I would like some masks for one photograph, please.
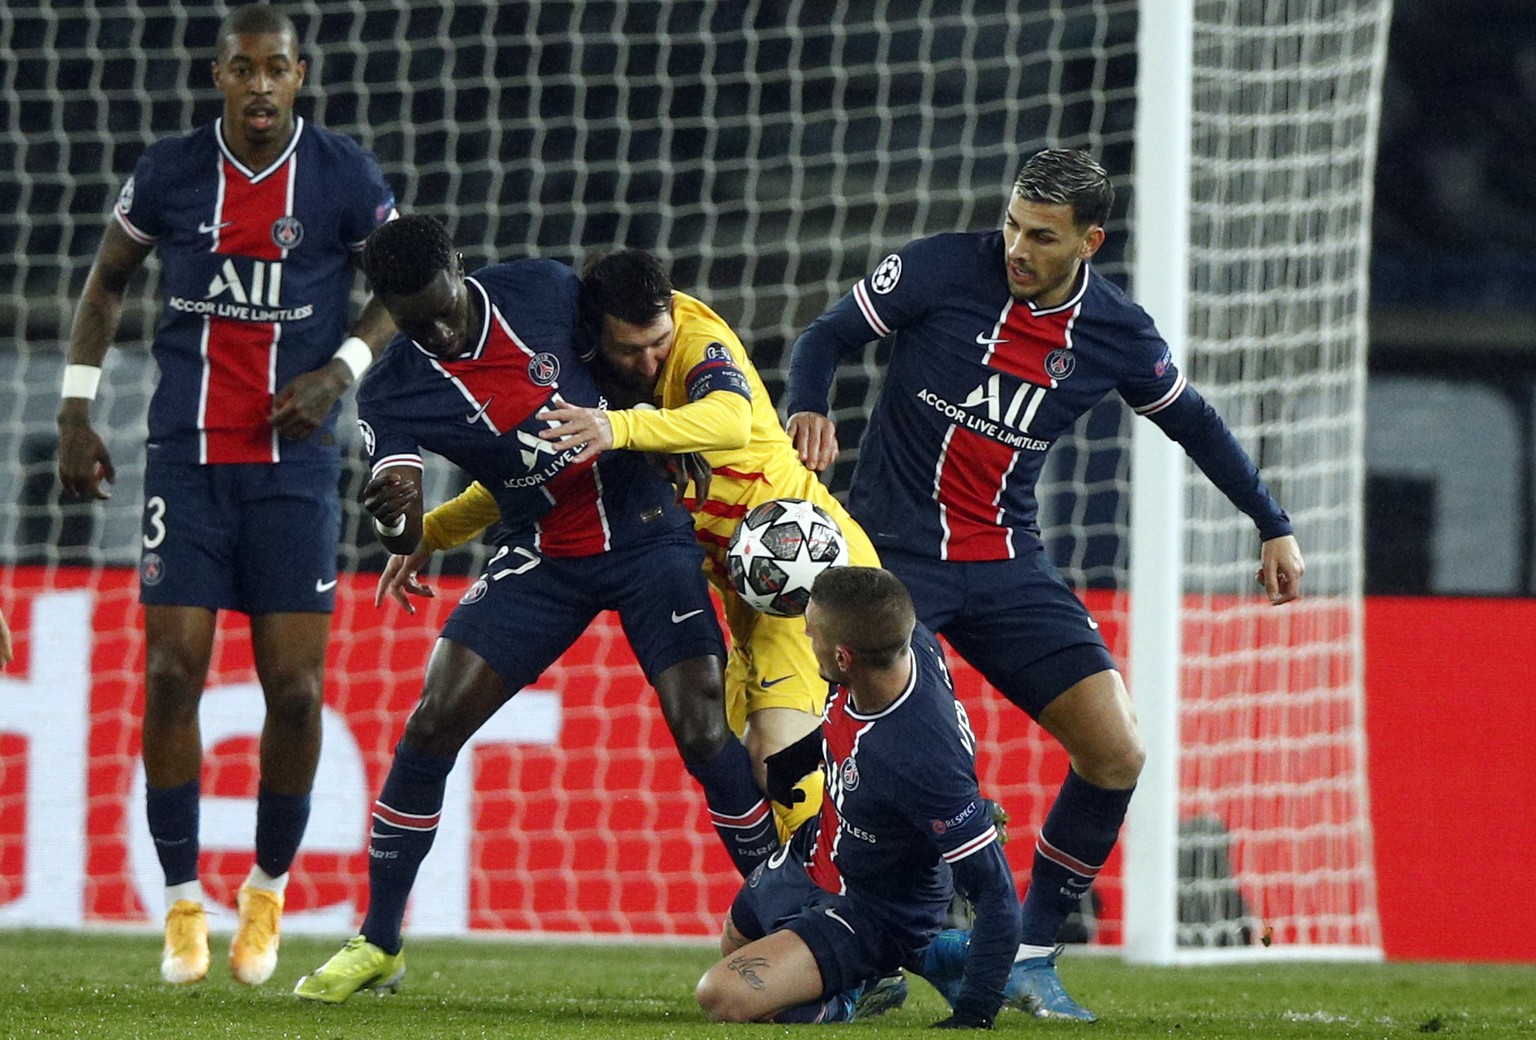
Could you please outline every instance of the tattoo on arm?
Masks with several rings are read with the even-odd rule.
[[[735,972],[751,987],[755,990],[763,990],[766,984],[757,973],[758,969],[769,966],[767,959],[762,957],[734,957],[727,964],[728,969]]]

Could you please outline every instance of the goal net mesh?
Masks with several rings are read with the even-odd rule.
[[[1137,5],[1129,0],[997,0],[500,3],[324,1],[292,6],[310,69],[299,112],[372,148],[403,205],[444,218],[471,267],[520,254],[576,262],[618,243],[658,251],[681,287],[702,296],[735,326],[777,396],[793,337],[883,256],[921,234],[996,225],[1018,164],[1040,146],[1092,149],[1132,207]],[[1251,943],[1265,927],[1289,944],[1377,945],[1362,741],[1360,470],[1365,244],[1387,0],[1197,0],[1191,339],[1174,353],[1257,459],[1294,520],[1309,562],[1306,600],[1273,612],[1253,592],[1258,545],[1251,525],[1196,475],[1188,481],[1181,940],[1191,944]],[[60,502],[54,476],[54,412],[70,318],[113,199],[145,146],[221,113],[208,69],[225,3],[12,1],[0,8],[0,211],[0,313],[14,333],[0,347],[5,458],[0,463],[0,601],[17,632],[20,655],[0,684],[0,923],[148,922],[164,909],[143,817],[138,735],[143,649],[135,573],[158,263],[136,279],[93,415],[117,463],[116,494],[105,504]],[[713,936],[736,883],[616,624],[606,618],[460,757],[442,830],[411,911],[416,929]],[[287,928],[345,933],[364,904],[366,823],[437,628],[486,550],[464,550],[440,560],[439,599],[412,619],[371,605],[381,554],[356,500],[364,478],[347,419],[343,572],[327,684],[327,745],[310,833],[295,869]],[[1125,661],[1129,414],[1109,400],[1054,449],[1041,485],[1042,517],[1054,557],[1096,611],[1118,660]],[[224,624],[204,707],[203,884],[225,906],[249,863],[260,704],[243,621]],[[1027,877],[1032,837],[1067,766],[1059,749],[962,665],[956,673],[980,737],[983,787],[1012,811],[1017,875]],[[872,344],[862,365],[844,367],[833,403],[846,453],[830,481],[844,489],[884,357]],[[1134,248],[1122,203],[1096,266],[1123,284]],[[1121,891],[1115,862],[1099,885],[1095,941],[1118,944]],[[63,840],[41,818],[78,796],[83,838]],[[71,682],[86,723],[62,728],[48,700]],[[433,502],[458,490],[464,477],[442,465],[428,471]],[[61,910],[40,895],[79,891]]]

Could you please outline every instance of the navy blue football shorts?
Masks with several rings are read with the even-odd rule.
[[[882,564],[901,579],[912,596],[920,622],[939,633],[1003,695],[1034,718],[1057,697],[1083,678],[1116,667],[1094,619],[1048,558],[1039,543],[1015,560],[967,562],[943,561],[882,547]]]
[[[501,547],[449,617],[440,635],[468,647],[492,666],[512,694],[537,679],[586,630],[601,610],[616,610],[629,643],[650,684],[654,685],[660,674],[679,662],[702,656],[725,658],[725,647],[702,567],[702,552],[685,527],[670,539],[583,557],[546,557],[526,547]]]
[[[793,840],[756,868],[738,893],[729,912],[735,929],[750,942],[782,929],[792,931],[807,944],[820,970],[824,997],[853,988],[868,979],[884,977],[901,967],[920,968],[922,953],[940,929],[948,899],[924,908],[904,901],[882,900],[866,895],[837,895],[820,888],[806,872],[800,841]],[[797,837],[808,829],[802,826]]]
[[[334,609],[341,510],[338,494],[340,462],[204,464],[151,461],[146,465],[140,570],[140,602],[150,605],[196,606],[240,611],[250,615],[286,612],[330,612]]]

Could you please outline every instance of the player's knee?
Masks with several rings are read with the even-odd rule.
[[[205,673],[175,655],[151,654],[147,661],[145,677],[146,687],[145,715],[168,722],[196,721]]]
[[[272,678],[264,688],[267,716],[270,723],[294,729],[304,729],[318,724],[323,697],[323,676],[306,671],[289,673]]]
[[[1145,748],[1138,733],[1133,729],[1118,740],[1095,749],[1093,753],[1074,756],[1073,767],[1083,779],[1096,786],[1108,789],[1123,790],[1136,785],[1146,760]]]
[[[711,1022],[743,1022],[751,1020],[743,1007],[736,1001],[731,975],[717,967],[704,974],[696,986],[695,997],[701,1009]]]

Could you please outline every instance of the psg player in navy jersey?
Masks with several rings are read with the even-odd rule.
[[[1017,897],[990,806],[979,793],[974,764],[975,740],[934,636],[917,624],[911,598],[896,576],[878,567],[835,567],[817,577],[804,621],[820,671],[833,686],[820,730],[769,758],[770,785],[776,798],[794,797],[793,784],[813,769],[822,769],[826,792],[819,814],[798,828],[790,842],[751,876],[732,906],[724,928],[721,960],[700,979],[695,996],[711,1020],[837,1023],[854,1018],[864,980],[881,978],[904,967],[927,972],[924,953],[939,930],[956,883],[971,895],[977,912],[969,957],[953,978],[954,1014],[944,1026],[989,1028],[1000,1007],[1020,933]]]
[[[359,422],[373,472],[366,501],[385,546],[407,559],[422,539],[421,449],[428,449],[456,464],[494,494],[501,513],[497,552],[448,619],[428,662],[421,699],[408,721],[374,811],[369,852],[370,901],[360,934],[294,989],[301,998],[337,1003],[360,989],[394,990],[405,973],[400,928],[409,892],[436,833],[448,775],[460,748],[505,702],[545,671],[606,609],[615,610],[647,679],[652,683],[685,766],[702,787],[722,841],[744,876],[778,844],[771,809],[754,779],[748,752],[726,725],[723,685],[724,646],[688,513],[675,502],[675,488],[644,456],[622,450],[582,459],[580,449],[559,450],[537,434],[553,424],[538,414],[559,404],[600,408],[607,404],[577,353],[579,280],[573,270],[552,261],[527,259],[491,265],[468,276],[441,223],[416,213],[381,228],[366,243],[363,269],[401,330],[359,390]]]
[[[238,897],[240,924],[230,950],[231,970],[245,984],[264,983],[275,967],[284,888],[307,821],[320,743],[324,661],[337,582],[339,456],[334,433],[337,401],[393,331],[385,311],[371,300],[355,323],[348,320],[354,256],[369,233],[394,214],[394,198],[373,157],[353,142],[296,117],[293,102],[307,75],[293,23],[265,5],[237,8],[219,28],[211,78],[224,97],[223,116],[211,125],[150,145],[119,195],[75,314],[59,413],[59,475],[66,494],[105,499],[116,468],[89,415],[105,356],[117,332],[127,284],[152,251],[160,252],[162,310],[152,347],[160,377],[149,410],[140,600],[145,604],[146,690],[142,737],[149,827],[165,874],[167,912],[161,970],[165,981],[184,984],[204,978],[210,957],[198,866],[199,784],[202,746],[197,717],[220,609],[246,612],[267,713],[261,737],[254,866]]]
[[[1087,891],[1114,845],[1145,757],[1128,694],[1092,618],[1046,557],[1040,539],[1034,486],[1048,449],[1081,415],[1112,391],[1178,441],[1204,472],[1257,526],[1262,542],[1259,578],[1276,606],[1298,597],[1304,563],[1290,523],[1227,426],[1186,381],[1148,315],[1087,263],[1103,242],[1113,194],[1107,173],[1085,152],[1051,149],[1024,163],[998,231],[944,234],[912,242],[883,262],[804,332],[793,347],[788,390],[789,429],[808,467],[821,472],[836,459],[836,432],[825,412],[837,363],[875,337],[893,336],[891,359],[861,446],[848,506],[880,550],[883,562],[910,588],[923,624],[939,632],[1001,692],[1056,738],[1071,755],[1071,768],[1038,838],[1010,1001],[1037,1015],[1092,1020],[1061,988],[1054,968],[1056,932]]]

